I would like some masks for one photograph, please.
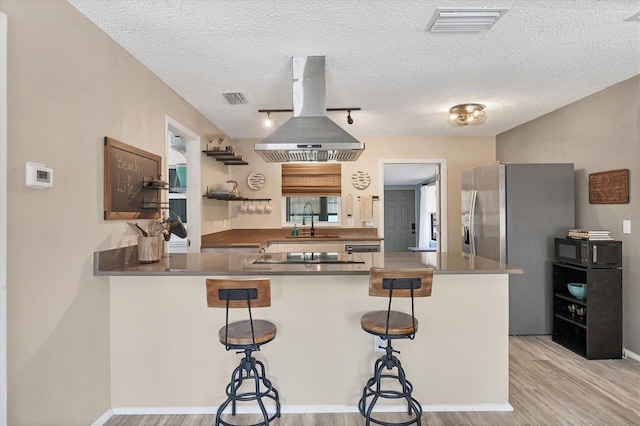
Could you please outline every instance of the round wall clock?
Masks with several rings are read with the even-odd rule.
[[[258,190],[262,188],[264,186],[265,180],[265,176],[261,173],[256,172],[252,172],[248,177],[247,182],[249,187],[254,190]]]
[[[353,173],[352,178],[352,182],[353,186],[357,189],[362,190],[366,189],[369,185],[371,179],[369,174],[365,172],[361,171],[357,171],[356,173]]]

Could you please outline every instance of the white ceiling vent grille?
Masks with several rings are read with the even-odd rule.
[[[222,95],[228,103],[229,104],[233,105],[242,104],[248,104],[248,102],[246,98],[243,93],[239,92],[230,92],[226,93],[222,93]]]
[[[489,30],[501,16],[509,10],[507,9],[460,9],[438,8],[427,27],[432,32],[477,32]]]
[[[633,21],[640,22],[640,12],[637,12],[637,13],[633,15],[626,19],[624,20],[627,21]]]

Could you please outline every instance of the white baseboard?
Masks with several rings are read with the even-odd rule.
[[[112,410],[114,415],[191,415],[212,414],[216,414],[217,407],[114,407]],[[253,411],[245,409],[248,407],[238,407],[237,412],[241,414],[249,414]],[[255,412],[260,412],[256,408]]]
[[[192,415],[215,414],[218,407],[116,407],[111,409],[112,415]],[[513,407],[508,403],[481,403],[479,404],[453,404],[431,405],[423,405],[423,412],[459,412],[476,411],[480,412],[493,411],[499,412],[514,411]],[[334,405],[306,405],[302,406],[282,406],[280,411],[284,414],[298,413],[312,413],[316,414],[325,413],[347,413],[358,412],[358,406]],[[402,412],[406,411],[406,405],[381,405],[374,410],[374,412]],[[237,414],[253,414],[260,413],[258,407],[237,407]],[[98,422],[92,426],[99,426]]]
[[[640,355],[629,350],[625,348],[623,350],[623,357],[627,357],[635,360],[640,362]]]
[[[113,409],[109,409],[99,418],[91,425],[94,426],[103,426],[114,414],[112,410]]]
[[[480,412],[510,412],[515,410],[512,405],[508,403],[480,403],[478,404],[463,404],[423,405],[423,412],[473,412],[471,411]]]

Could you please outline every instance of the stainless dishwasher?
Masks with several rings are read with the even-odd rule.
[[[348,244],[346,245],[345,246],[345,251],[349,254],[356,252],[380,252],[380,246],[375,244],[364,244],[360,245],[354,244]]]

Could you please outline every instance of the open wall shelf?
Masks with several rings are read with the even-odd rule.
[[[255,198],[235,197],[229,196],[229,197],[217,195],[208,195],[206,194],[202,197],[209,199],[213,199],[227,201],[266,201],[268,202],[272,200],[269,198]]]
[[[208,156],[212,157],[226,165],[248,165],[249,163],[243,159],[243,157],[236,154],[232,152],[219,150],[215,151],[210,151],[206,150],[201,152]]]

